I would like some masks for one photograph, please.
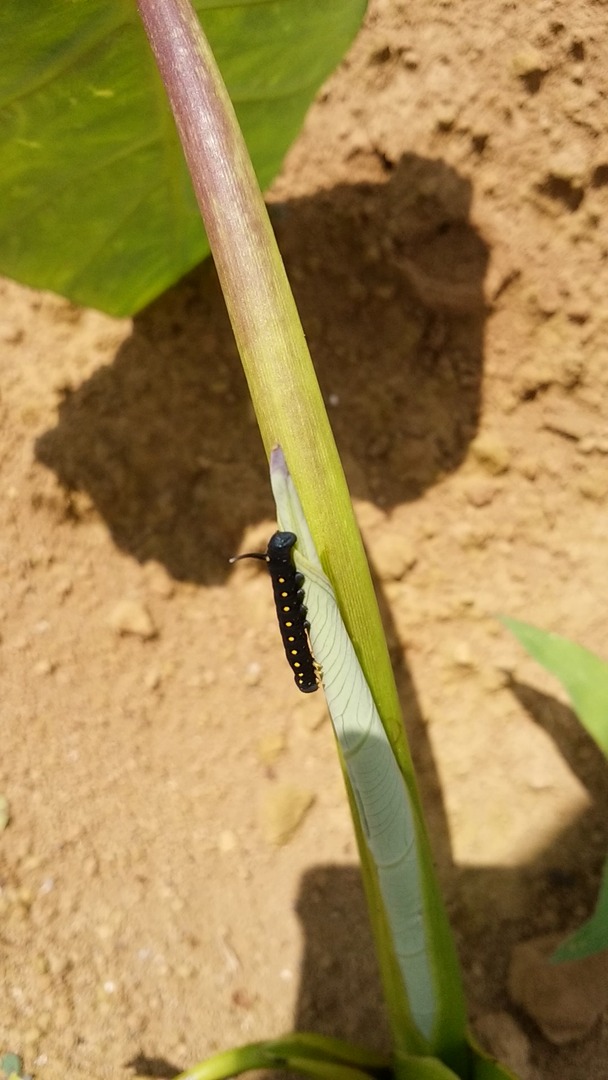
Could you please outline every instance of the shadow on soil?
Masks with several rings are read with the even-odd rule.
[[[442,162],[407,156],[380,182],[337,187],[328,192],[273,207],[273,219],[353,495],[389,507],[415,498],[462,461],[478,423],[485,315],[483,285],[488,259],[487,247],[469,221],[471,185]],[[245,527],[274,516],[263,452],[214,269],[208,262],[140,314],[113,364],[99,370],[81,386],[65,391],[57,426],[37,440],[36,458],[53,471],[68,492],[86,492],[119,546],[140,561],[157,559],[178,579],[213,585],[226,579],[228,557],[237,550]]]

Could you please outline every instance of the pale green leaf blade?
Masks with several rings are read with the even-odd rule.
[[[568,693],[578,717],[590,736],[594,739],[603,754],[608,758],[608,664],[585,648],[558,635],[541,630],[515,619],[502,616],[501,620],[533,657],[560,681]]]
[[[332,723],[354,801],[353,810],[372,860],[391,941],[391,945],[408,1003],[409,1043],[413,1051],[431,1055],[447,1042],[457,1042],[464,1034],[464,1022],[458,984],[450,979],[449,956],[443,953],[442,927],[425,890],[426,865],[421,855],[421,827],[416,808],[383,725],[368,684],[343,621],[331,583],[322,568],[301,504],[281,450],[276,447],[271,456],[271,479],[280,527],[295,533],[299,542],[293,553],[297,568],[304,574],[304,589],[312,651],[322,670],[322,683]]]
[[[0,38],[3,47],[0,77],[0,272],[35,287],[52,289],[76,301],[120,315],[136,312],[208,254],[208,246],[170,111],[133,1],[113,0],[7,0],[0,9]],[[262,187],[274,177],[318,87],[338,62],[358,28],[366,0],[269,0],[265,3],[200,0],[196,6],[227,83]]]

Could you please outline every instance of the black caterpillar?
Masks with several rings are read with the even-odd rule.
[[[287,659],[293,671],[296,684],[302,693],[310,693],[318,690],[319,678],[319,669],[311,650],[308,635],[309,624],[306,619],[307,610],[304,604],[304,593],[302,589],[305,577],[295,569],[292,551],[297,539],[293,532],[277,531],[270,539],[265,553],[248,553],[231,558],[231,563],[246,558],[255,558],[266,562],[271,577],[278,620]]]

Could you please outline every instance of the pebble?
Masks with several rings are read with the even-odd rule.
[[[514,1072],[520,1080],[531,1080],[537,1072],[531,1072],[530,1059],[530,1041],[510,1014],[504,1011],[486,1013],[474,1022],[475,1031],[484,1047],[498,1060]]]
[[[162,598],[167,599],[173,597],[175,590],[175,582],[161,564],[152,561],[146,567],[146,572],[147,584],[152,592]]]
[[[561,940],[560,936],[550,935],[519,944],[512,951],[508,981],[508,988],[512,1000],[534,1020],[548,1040],[557,1046],[580,1040],[589,1032],[608,1005],[608,950],[582,960],[556,964],[551,963],[550,956]]]
[[[471,444],[470,452],[479,465],[494,476],[504,473],[510,468],[510,453],[501,436],[492,432],[486,432],[478,435]]]
[[[372,561],[377,574],[381,581],[398,581],[402,579],[408,570],[412,569],[417,560],[417,553],[414,547],[401,535],[397,533],[385,532],[370,541],[370,552]]]
[[[52,674],[56,667],[55,663],[47,658],[43,658],[35,663],[32,668],[34,675],[42,677]]]
[[[259,685],[261,678],[262,669],[260,664],[256,661],[249,663],[242,678],[245,685],[252,687]]]
[[[153,690],[158,689],[162,681],[162,676],[160,670],[157,668],[150,668],[144,675],[143,683],[145,688],[152,691]]]
[[[587,177],[589,169],[589,161],[587,153],[583,146],[574,142],[569,142],[567,146],[560,149],[549,159],[549,173],[551,177],[569,182],[579,186],[583,185]]]
[[[476,666],[471,647],[469,643],[465,641],[459,641],[453,646],[451,658],[455,666],[462,668],[472,668]]]
[[[237,846],[237,838],[235,833],[232,830],[226,829],[221,831],[218,837],[217,846],[219,852],[223,854],[227,854],[235,850]]]
[[[536,396],[538,392],[552,385],[557,385],[571,391],[579,382],[585,367],[584,357],[575,349],[566,349],[556,340],[551,340],[548,335],[545,340],[546,352],[536,360],[530,360],[523,363],[515,375],[515,387],[521,401]]]
[[[608,471],[605,469],[598,468],[587,470],[581,478],[578,485],[581,494],[592,501],[603,503],[608,496]]]
[[[476,508],[482,508],[490,504],[499,492],[500,488],[495,483],[480,477],[473,477],[467,479],[464,484],[463,489],[465,497],[470,504]]]
[[[157,635],[157,629],[147,607],[143,602],[136,599],[125,598],[117,603],[109,617],[109,624],[118,635],[134,635],[146,640],[153,638]]]
[[[531,46],[526,46],[513,55],[511,62],[512,72],[519,78],[523,78],[538,73],[542,73],[548,70],[548,65],[541,52],[537,49]]]
[[[272,732],[265,735],[260,738],[257,745],[257,752],[260,762],[267,767],[272,767],[285,750],[286,746],[285,735],[281,732]]]
[[[598,438],[590,436],[580,440],[577,449],[579,452],[586,455],[594,452],[605,455],[608,455],[608,439]]]
[[[304,820],[314,801],[314,794],[308,790],[285,784],[274,787],[266,793],[261,810],[261,822],[264,835],[267,842],[275,846],[282,846],[289,842]]]

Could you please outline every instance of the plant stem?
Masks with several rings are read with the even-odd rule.
[[[294,301],[271,226],[230,100],[209,46],[188,0],[138,0],[138,4],[174,113],[203,218],[267,454],[278,444],[282,447],[323,566],[335,589],[341,612],[410,794],[416,822],[417,849],[422,868],[425,909],[440,998],[436,1039],[426,1051],[436,1053],[463,1073],[466,1067],[464,1004],[455,950],[435,876],[390,661],[369,570],[339,458]],[[397,1054],[420,1051],[382,904],[377,877],[361,830],[353,795],[347,782],[359,846],[364,880]]]

